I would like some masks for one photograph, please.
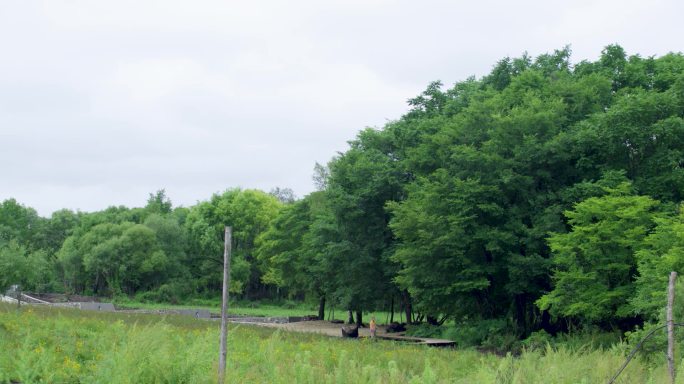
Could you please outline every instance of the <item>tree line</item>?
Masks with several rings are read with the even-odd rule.
[[[62,210],[45,219],[10,198],[0,205],[0,270],[0,286],[19,282],[32,289],[111,295],[137,295],[151,300],[176,301],[194,295],[216,295],[220,290],[223,225],[233,225],[235,238],[231,291],[244,298],[288,297],[319,302],[319,316],[324,316],[326,305],[344,309],[359,323],[367,310],[401,310],[408,320],[440,324],[449,319],[505,319],[520,337],[540,329],[555,331],[581,325],[626,330],[658,318],[663,304],[668,271],[684,268],[684,217],[680,206],[684,192],[684,56],[677,52],[658,57],[628,56],[620,46],[610,45],[596,61],[571,62],[569,47],[533,58],[527,55],[500,60],[488,75],[459,82],[448,89],[436,81],[409,102],[409,112],[379,128],[362,129],[344,151],[313,170],[317,191],[297,200],[287,190],[263,191],[230,189],[192,207],[173,207],[163,190],[152,194],[144,208],[112,207],[94,214]]]

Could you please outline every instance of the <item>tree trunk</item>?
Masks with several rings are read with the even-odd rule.
[[[356,312],[356,325],[359,327],[363,326],[362,325],[362,311],[358,310]]]
[[[527,294],[520,294],[515,296],[514,302],[515,304],[515,321],[518,331],[519,335],[525,338],[529,336],[531,324],[530,325],[529,307],[527,298]]]
[[[394,321],[394,296],[393,294],[391,298],[390,315],[390,323],[393,323]]]
[[[412,321],[412,309],[411,298],[409,293],[408,290],[404,290],[402,293],[404,304],[404,308],[406,316],[406,322],[410,324]]]
[[[325,309],[326,299],[324,295],[323,294],[320,298],[319,302],[318,317],[319,320],[324,320],[325,318]]]
[[[349,324],[353,324],[354,322],[354,318],[353,313],[351,309],[349,309],[348,312],[348,319],[347,323]]]

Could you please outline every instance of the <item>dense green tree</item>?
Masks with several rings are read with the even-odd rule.
[[[166,215],[152,214],[147,217],[143,224],[147,227],[153,230],[157,241],[160,247],[168,259],[170,274],[174,276],[182,276],[186,274],[187,254],[186,256],[187,242],[187,235],[184,229],[174,215]]]
[[[288,294],[292,297],[312,297],[319,301],[319,318],[324,318],[326,301],[334,296],[335,288],[333,281],[337,271],[330,270],[329,260],[327,256],[327,242],[334,241],[321,228],[325,219],[325,214],[328,209],[325,204],[325,192],[314,192],[303,199],[285,207],[272,222],[268,230],[260,235],[257,241],[257,256],[266,268],[263,278],[264,282],[276,285],[287,290]]]
[[[153,214],[166,215],[172,213],[172,203],[170,199],[166,196],[166,192],[163,188],[154,193],[150,193],[147,202],[145,209],[148,213]]]
[[[150,298],[167,299],[169,290],[214,295],[220,291],[224,225],[233,226],[232,290],[245,298],[277,297],[284,292],[294,298],[310,297],[357,312],[358,323],[364,310],[384,308],[399,297],[408,319],[505,319],[521,337],[537,329],[557,330],[568,321],[623,326],[656,319],[666,269],[680,270],[680,216],[667,216],[684,198],[684,56],[680,53],[644,58],[626,53],[619,45],[604,48],[599,59],[572,64],[569,46],[534,58],[527,55],[501,60],[481,79],[472,77],[446,88],[440,81],[431,82],[421,94],[409,100],[409,112],[379,128],[366,128],[325,166],[315,164],[314,180],[317,191],[296,202],[289,190],[277,189],[270,195],[260,191],[231,189],[189,208],[174,208],[163,189],[151,195],[145,208],[112,207],[94,213],[57,212],[48,220],[10,198],[0,205],[0,245],[13,263],[41,254],[50,266],[57,248],[57,271],[67,290],[136,293],[152,289]]]
[[[50,258],[54,259],[57,252],[61,247],[67,237],[73,233],[78,227],[80,223],[81,213],[76,213],[70,210],[64,209],[53,212],[48,220],[43,220],[38,233],[35,234],[35,239],[34,246],[41,249],[45,250]]]
[[[643,247],[645,237],[655,225],[659,203],[648,196],[636,196],[630,183],[623,183],[613,188],[606,188],[607,195],[587,199],[575,205],[574,209],[565,213],[572,229],[567,233],[556,233],[549,238],[555,268],[553,276],[554,289],[539,299],[539,304],[542,309],[549,309],[553,315],[578,318],[583,321],[596,323],[604,321],[610,322],[614,320],[631,316],[633,312],[629,302],[634,293],[634,279],[637,273],[637,259],[635,253]]]
[[[443,93],[435,83],[420,97],[412,101],[415,108],[399,121],[388,124],[382,132],[389,136],[400,127],[408,141],[395,141],[393,153],[409,177],[406,197],[388,205],[393,216],[392,228],[398,240],[394,258],[402,264],[396,281],[416,295],[416,305],[424,310],[491,317],[513,317],[524,334],[538,326],[543,316],[532,304],[552,286],[547,237],[549,232],[564,233],[566,229],[563,212],[584,199],[605,194],[595,181],[611,171],[624,172],[639,192],[667,201],[680,201],[679,161],[683,158],[680,147],[684,141],[680,136],[682,111],[681,90],[678,84],[684,62],[682,55],[671,55],[655,60],[626,55],[620,47],[610,45],[597,63],[584,62],[574,66],[569,63],[569,48],[536,58],[503,59],[482,81],[470,79]],[[438,262],[453,266],[443,274],[428,267]],[[654,88],[655,78],[667,78],[671,81]],[[465,310],[459,299],[478,303]],[[463,292],[455,290],[461,284],[469,288]]]
[[[4,291],[12,285],[19,284],[22,290],[43,291],[52,287],[54,267],[48,259],[45,251],[40,250],[31,252],[14,240],[10,240],[6,245],[0,247],[0,285],[0,294],[4,294]]]
[[[312,176],[312,180],[317,191],[322,191],[326,189],[328,184],[329,176],[329,169],[327,166],[320,164],[316,162],[314,167],[314,171]]]
[[[294,192],[291,188],[285,188],[275,187],[268,193],[278,199],[281,203],[286,204],[290,204],[296,202],[297,198]]]
[[[677,215],[655,218],[656,227],[645,239],[641,248],[636,253],[636,258],[638,265],[638,274],[635,284],[636,293],[631,301],[635,313],[643,316],[650,321],[657,321],[665,305],[669,275],[672,270],[680,274],[684,273],[684,213],[680,210]]]
[[[9,242],[10,240],[14,240],[21,245],[33,249],[37,248],[38,244],[37,237],[45,219],[40,218],[34,209],[22,205],[15,200],[10,198],[0,203],[0,244]]]
[[[431,313],[458,314],[465,315],[475,313],[489,300],[486,290],[490,285],[487,266],[477,248],[486,244],[475,245],[467,239],[479,238],[486,242],[493,233],[478,233],[477,222],[498,209],[493,205],[478,205],[479,201],[491,200],[490,194],[498,192],[473,180],[464,181],[451,178],[445,170],[434,172],[428,179],[421,179],[409,188],[410,199],[401,204],[395,203],[389,206],[394,216],[390,226],[398,238],[403,239],[392,257],[403,265],[396,279],[399,284],[408,288],[416,301],[417,308]],[[497,240],[491,238],[492,243]]]
[[[335,263],[341,266],[344,273],[339,273],[336,277],[336,291],[335,296],[341,300],[343,305],[357,312],[358,318],[364,310],[372,309],[388,301],[396,292],[396,286],[391,282],[397,267],[389,258],[394,240],[388,225],[390,216],[385,208],[386,202],[400,200],[403,194],[403,187],[410,176],[403,171],[392,135],[372,129],[366,129],[358,135],[347,152],[330,162],[330,175],[326,192],[331,213],[335,220],[340,240],[330,257],[336,258]]]
[[[308,283],[312,276],[308,267],[312,264],[305,257],[302,241],[304,236],[308,231],[311,223],[309,201],[304,199],[283,208],[271,223],[268,230],[263,232],[257,239],[257,248],[256,252],[257,258],[264,267],[265,272],[261,279],[266,283],[270,283],[288,289],[290,295],[294,296],[300,294],[306,293]]]
[[[98,294],[134,293],[139,290],[149,289],[158,285],[169,275],[169,259],[162,249],[153,230],[143,225],[126,222],[119,224],[105,223],[96,225],[86,232],[71,236],[64,244],[58,255],[64,269],[66,283],[69,289],[79,292],[92,292]]]
[[[208,201],[202,202],[191,208],[184,224],[188,234],[188,261],[191,271],[205,289],[215,292],[219,291],[222,278],[224,226],[233,227],[233,248],[231,264],[231,291],[242,293],[248,297],[257,297],[265,293],[265,287],[261,279],[263,268],[259,266],[255,254],[255,241],[260,234],[268,229],[270,222],[277,214],[282,205],[275,197],[261,191],[233,189],[220,194],[216,194]]]

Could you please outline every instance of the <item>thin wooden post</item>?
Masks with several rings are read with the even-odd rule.
[[[667,354],[668,366],[671,382],[673,384],[674,384],[675,380],[674,351],[674,332],[673,309],[675,294],[675,282],[677,273],[672,271],[669,278],[668,292],[667,315],[667,323],[668,345]]]
[[[227,354],[227,322],[228,306],[230,278],[230,263],[231,255],[232,233],[232,228],[227,226],[225,227],[224,246],[224,266],[222,300],[221,323],[220,346],[218,381],[219,384],[224,384],[225,380],[225,374]]]

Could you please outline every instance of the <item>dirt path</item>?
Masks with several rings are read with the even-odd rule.
[[[247,324],[282,329],[288,331],[297,332],[314,333],[334,337],[342,337],[341,330],[343,325],[324,321],[304,321],[300,322],[280,324],[274,323],[255,323],[251,322]],[[435,346],[452,346],[456,343],[450,340],[404,336],[404,333],[387,333],[385,326],[379,325],[376,334],[379,339],[407,342]],[[359,328],[359,337],[370,337],[370,330],[367,328]],[[231,321],[234,323],[241,323],[238,321]]]
[[[341,332],[342,324],[337,324],[326,321],[316,320],[318,321],[305,321],[281,324],[275,323],[266,323],[244,322],[248,324],[281,329],[294,332],[315,333],[335,337],[342,337]],[[359,336],[363,337],[366,336],[370,336],[370,331],[366,328],[359,328]],[[231,320],[232,323],[242,323],[240,320]]]

